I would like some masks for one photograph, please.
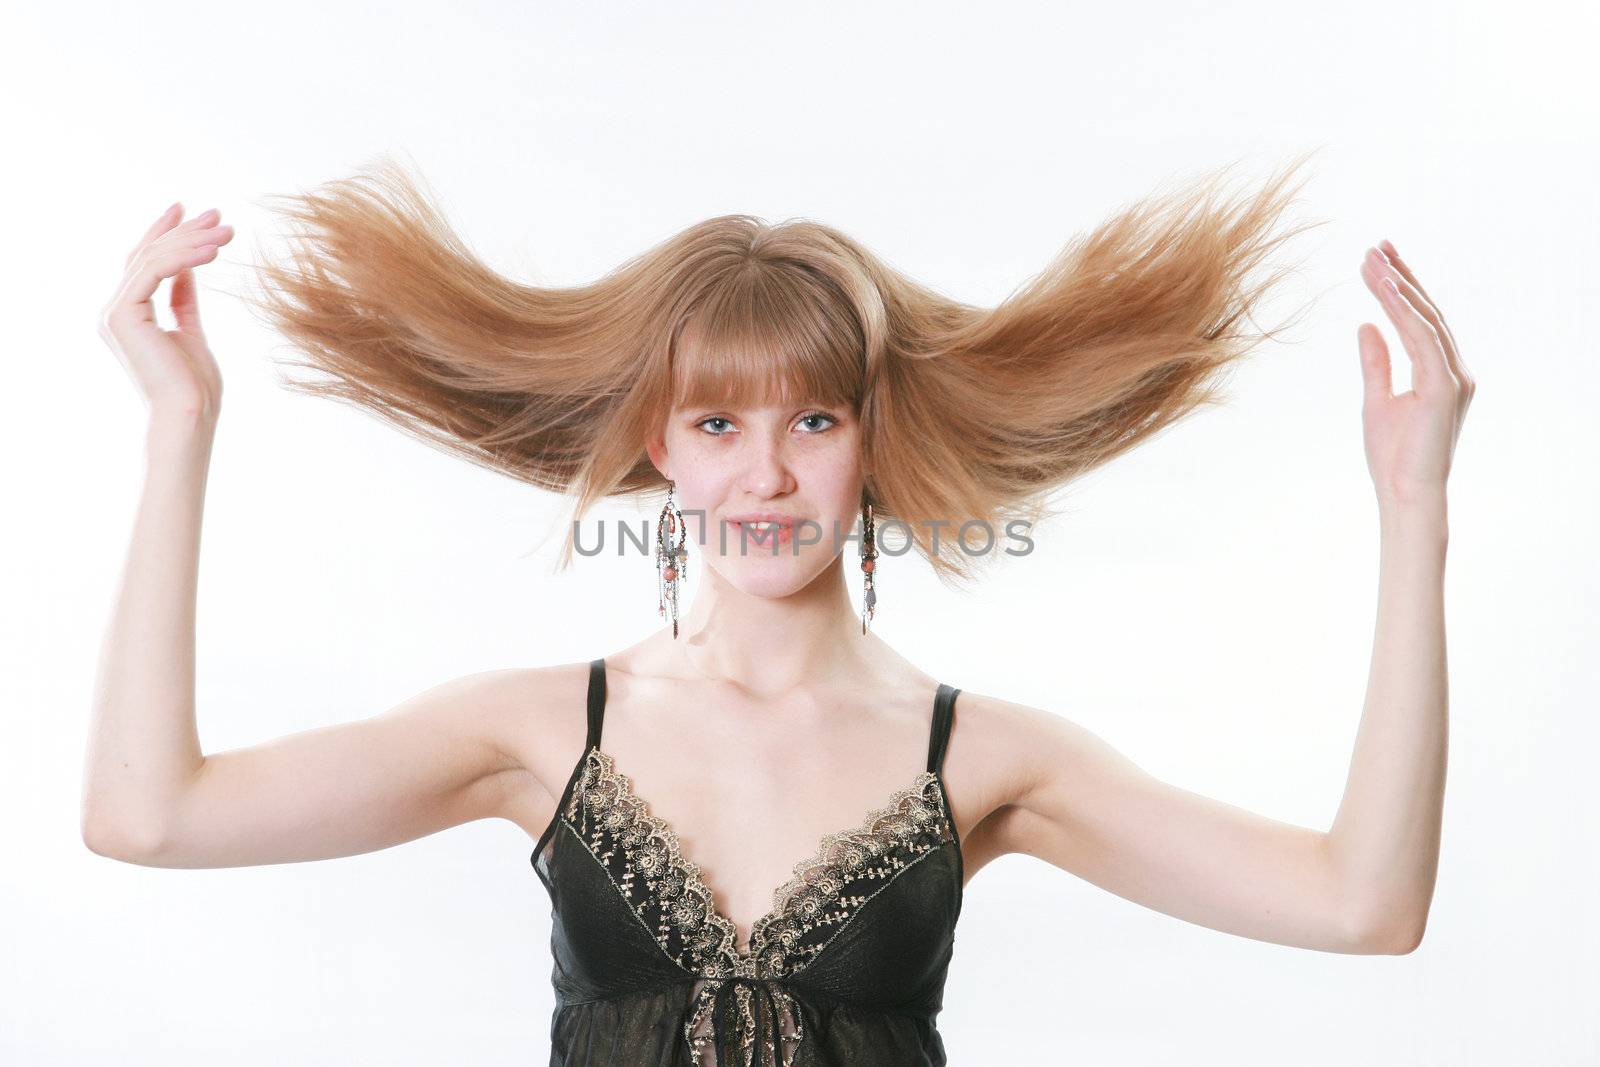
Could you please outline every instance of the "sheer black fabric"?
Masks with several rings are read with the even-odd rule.
[[[857,825],[829,835],[774,896],[772,909],[753,925],[749,946],[737,947],[735,931],[669,825],[654,816],[600,745],[606,690],[604,660],[591,662],[586,746],[530,859],[552,902],[553,983],[557,1001],[551,1025],[551,1067],[941,1067],[947,1059],[936,1025],[963,895],[962,856],[941,773],[958,689],[941,683],[934,701],[926,770]]]

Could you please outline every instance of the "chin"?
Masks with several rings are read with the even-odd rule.
[[[803,555],[796,557],[786,550],[775,557],[762,557],[755,554],[744,558],[736,557],[723,561],[717,570],[724,581],[745,594],[767,598],[781,598],[799,592],[817,577],[814,561]]]

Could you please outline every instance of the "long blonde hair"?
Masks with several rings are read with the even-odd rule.
[[[935,523],[1040,521],[1050,492],[1161,431],[1203,404],[1218,402],[1223,370],[1276,331],[1258,328],[1251,313],[1289,266],[1253,282],[1248,276],[1280,243],[1320,222],[1283,230],[1277,222],[1305,179],[1291,184],[1303,155],[1246,196],[1222,196],[1227,170],[1132,204],[1066,246],[1046,268],[992,309],[972,306],[932,292],[833,227],[808,219],[769,224],[743,213],[718,216],[690,226],[590,283],[562,288],[523,285],[492,270],[465,246],[423,185],[389,157],[307,193],[273,197],[292,226],[283,262],[258,261],[259,293],[242,294],[306,358],[280,364],[324,373],[322,379],[279,378],[288,389],[355,404],[434,446],[533,485],[574,496],[575,520],[600,498],[663,491],[666,484],[644,451],[673,405],[800,402],[844,405],[861,420],[867,492],[877,521],[901,520],[942,581],[970,580],[981,557],[950,549],[947,535],[933,552],[929,532]],[[558,566],[571,563],[575,534],[568,532]]]

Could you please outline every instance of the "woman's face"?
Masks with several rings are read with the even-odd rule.
[[[699,557],[736,588],[756,596],[782,597],[802,589],[847,548],[859,543],[846,541],[859,517],[862,482],[860,427],[850,410],[831,405],[800,404],[787,406],[673,408],[661,443],[648,449],[655,466],[676,483],[675,504],[684,513],[688,538],[700,548]],[[788,529],[763,533],[745,521],[764,514],[774,515]]]

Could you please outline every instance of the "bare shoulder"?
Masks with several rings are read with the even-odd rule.
[[[946,762],[947,776],[953,779],[958,774],[986,798],[985,814],[1003,805],[1017,803],[1039,784],[1049,765],[1066,753],[1077,739],[1088,735],[1086,730],[1058,714],[991,695],[963,689],[958,696]]]
[[[950,791],[952,808],[963,837],[963,854],[969,877],[986,863],[1013,850],[1014,836],[1007,832],[1031,797],[1050,783],[1056,773],[1091,750],[1092,736],[1087,730],[1058,714],[994,696],[963,689],[958,696],[943,774]]]
[[[463,708],[474,717],[502,755],[503,770],[495,777],[498,790],[497,814],[523,827],[536,837],[551,815],[557,799],[582,751],[587,731],[586,709],[589,665],[586,661],[535,667],[489,670],[460,678],[451,683]]]

